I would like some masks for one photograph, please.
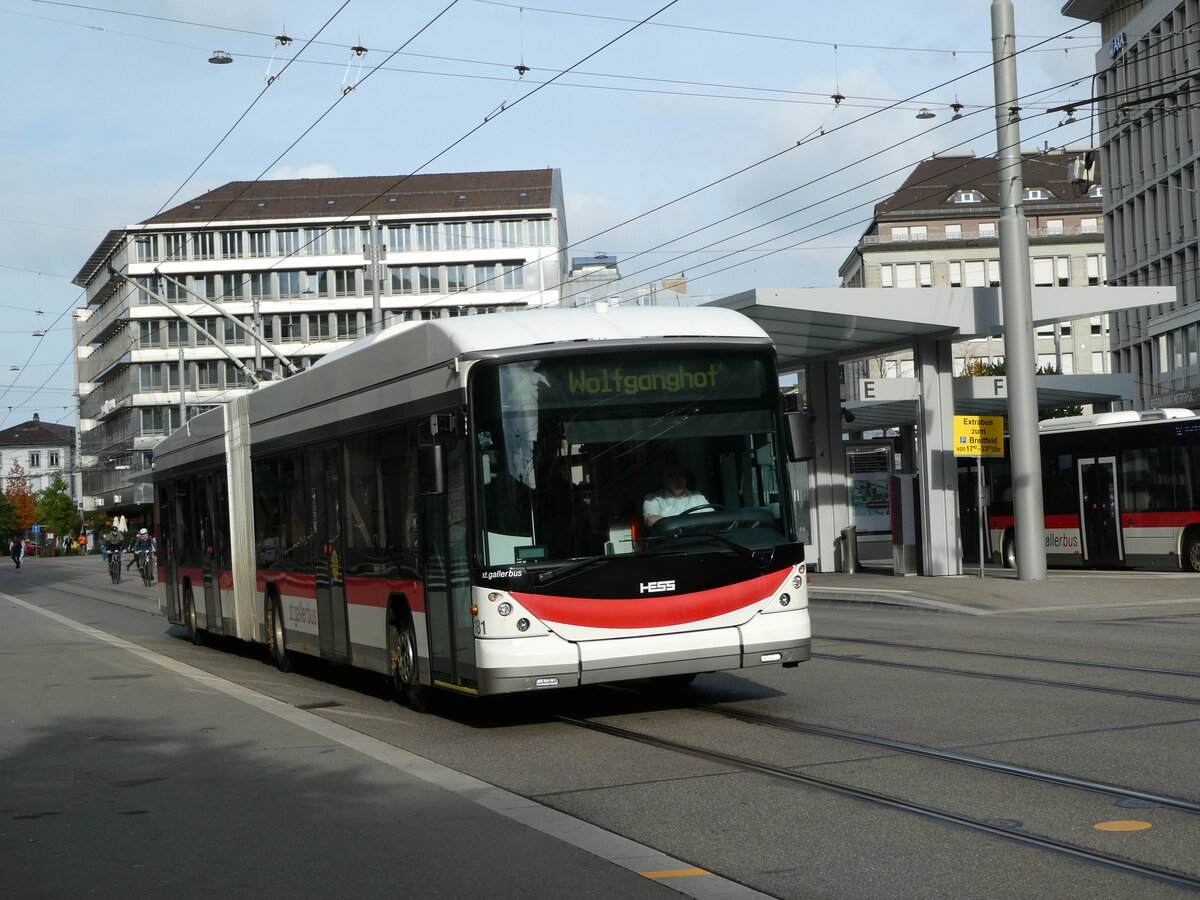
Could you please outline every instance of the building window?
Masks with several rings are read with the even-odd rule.
[[[155,283],[157,279],[151,276],[137,276],[135,280],[139,284],[139,289],[137,293],[137,305],[148,305],[157,301],[150,295],[150,291],[157,291],[157,287]]]
[[[1050,200],[1052,196],[1049,191],[1043,188],[1025,188],[1023,191],[1023,200],[1028,201],[1037,201]]]
[[[156,364],[144,364],[140,366],[140,390],[144,392],[155,391],[161,390],[163,386],[161,365]]]
[[[499,290],[499,285],[497,279],[497,267],[493,264],[478,264],[474,266],[474,289],[478,291],[490,291]]]
[[[932,287],[932,263],[910,263],[908,264],[885,264],[880,267],[881,286],[887,288],[905,288]]]
[[[978,224],[978,233],[981,235],[990,235],[994,236],[996,233],[996,223],[990,222],[984,222]]]
[[[271,272],[256,272],[251,274],[250,280],[251,298],[255,300],[261,300],[271,296]]]
[[[30,468],[39,468],[41,464],[41,455],[39,451],[30,451],[28,457],[28,463]]]
[[[188,346],[190,343],[190,327],[185,321],[174,319],[165,320],[166,342],[167,347],[177,347]]]
[[[211,259],[215,257],[215,241],[213,232],[196,232],[192,234],[192,250],[194,259]]]
[[[1069,257],[1051,257],[1049,258],[1034,258],[1032,268],[1033,284],[1040,287],[1069,286]]]
[[[524,288],[523,277],[523,267],[518,263],[502,264],[501,287],[502,290],[520,290]]]
[[[183,233],[171,233],[163,235],[167,260],[182,260],[187,259],[188,253],[187,254],[188,241],[187,234]]]
[[[356,280],[357,270],[351,269],[340,269],[334,271],[334,278],[335,296],[339,297],[354,296],[357,294],[357,287]]]
[[[305,271],[305,278],[306,284],[303,294],[306,296],[312,296],[323,297],[328,295],[328,272],[324,270],[317,271]]]
[[[423,266],[417,268],[418,280],[418,292],[423,294],[432,293],[441,293],[441,288],[440,269],[436,266]]]
[[[277,231],[277,251],[280,256],[292,256],[299,252],[300,245],[299,240],[299,233],[297,228]]]
[[[141,321],[139,324],[139,348],[147,348],[160,347],[162,344],[160,325],[159,321]]]
[[[502,220],[498,222],[500,246],[505,247],[525,246],[525,222],[522,218],[512,220]]]
[[[309,255],[324,255],[328,252],[327,248],[328,244],[327,242],[328,230],[320,227],[310,227],[304,229],[305,246]]]
[[[949,271],[950,283],[952,287],[994,287],[999,285],[999,260],[995,259],[983,260],[952,261],[949,265]]]
[[[439,223],[419,223],[415,227],[416,250],[421,251],[437,250],[441,249],[440,228]]]
[[[204,298],[210,300],[215,300],[217,295],[217,275],[197,275],[192,277],[192,289],[195,293]]]
[[[52,451],[48,451],[48,466],[51,468],[58,468],[60,465],[60,455],[59,451]]]
[[[951,202],[956,204],[981,203],[983,199],[982,195],[979,191],[973,190],[961,190],[954,193],[951,198]]]
[[[1088,198],[1101,198],[1103,195],[1102,185],[1098,184],[1093,184],[1088,191]]]
[[[412,242],[411,229],[409,225],[392,225],[388,226],[387,235],[387,250],[397,252],[407,252],[412,250]]]
[[[177,302],[186,302],[190,297],[182,283],[182,279],[178,279],[173,277],[161,277],[161,292],[163,297],[170,301]]]
[[[962,224],[946,224],[944,231],[946,236],[952,238],[957,238],[961,236],[962,230]]]
[[[225,366],[225,383],[227,388],[242,387],[248,386],[248,376],[241,366],[231,361],[226,361]]]
[[[333,252],[337,254],[352,254],[360,251],[359,242],[357,238],[357,229],[353,227],[336,227],[331,230]]]
[[[479,249],[489,249],[497,246],[495,234],[496,230],[494,221],[484,221],[480,222],[472,222],[472,228],[475,247]]]
[[[138,262],[155,261],[158,259],[158,239],[157,235],[139,235],[135,242]]]
[[[1052,219],[1050,220],[1046,220],[1045,227],[1046,232],[1050,234],[1062,234],[1064,231],[1064,220],[1058,219]]]
[[[229,302],[242,299],[244,290],[244,286],[249,280],[249,276],[242,273],[231,273],[223,276],[224,293],[220,296],[220,300]]]
[[[223,339],[225,344],[245,344],[247,341],[246,330],[230,319],[222,319],[223,327]]]
[[[330,326],[328,314],[310,314],[308,317],[308,333],[310,341],[321,341],[330,339]]]
[[[220,362],[215,360],[201,361],[196,363],[197,371],[197,390],[203,390],[220,389]]]
[[[1083,233],[1097,233],[1099,229],[1098,219],[1093,217],[1091,218],[1082,218],[1080,221],[1080,228]]]
[[[468,249],[468,222],[448,222],[443,226],[444,230],[445,250]]]
[[[454,292],[465,291],[469,288],[468,279],[468,267],[464,265],[449,265],[445,267],[446,273],[446,283],[445,285],[447,292]]]
[[[413,267],[406,266],[404,267],[389,267],[391,291],[392,295],[411,294],[414,292],[413,281]]]
[[[1106,280],[1106,261],[1103,255],[1092,254],[1086,257],[1086,266],[1088,285],[1097,285],[1104,284]]]
[[[528,239],[531,245],[540,246],[548,246],[552,244],[551,236],[551,220],[548,218],[528,220],[527,224],[529,230]]]
[[[239,258],[243,256],[243,233],[239,231],[221,232],[222,257],[227,259],[232,258]]]
[[[250,256],[255,257],[266,257],[271,255],[271,232],[267,230],[259,230],[248,232],[249,242]]]
[[[301,273],[298,271],[282,271],[277,273],[279,289],[279,297],[289,299],[299,298],[301,294]]]
[[[336,313],[336,318],[337,338],[341,340],[356,339],[359,335],[359,316],[357,312]]]
[[[301,327],[301,317],[298,313],[291,315],[280,315],[279,320],[280,329],[279,338],[280,341],[298,341],[302,340]]]

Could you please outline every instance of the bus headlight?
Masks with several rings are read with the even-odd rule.
[[[778,601],[781,606],[786,607],[790,604],[791,600],[790,595],[786,593],[779,595]]]
[[[522,618],[517,621],[516,626],[518,631],[523,632],[527,631],[530,626],[529,620],[525,618]]]
[[[498,614],[502,616],[509,616],[512,611],[512,604],[506,601],[500,603],[497,607]]]

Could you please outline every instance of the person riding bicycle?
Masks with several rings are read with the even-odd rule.
[[[103,548],[104,556],[114,583],[119,581],[121,568],[120,564],[122,551],[125,541],[125,535],[113,526],[103,541]]]
[[[147,560],[156,552],[156,543],[146,528],[141,528],[137,534],[130,543],[131,559],[126,565],[126,571],[136,562],[141,565],[143,554]]]

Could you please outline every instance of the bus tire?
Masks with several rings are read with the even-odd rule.
[[[266,621],[267,641],[272,661],[278,670],[285,673],[292,670],[292,661],[286,649],[286,629],[283,619],[281,603],[277,594],[272,593],[268,596],[266,608]]]
[[[417,712],[427,712],[430,704],[430,692],[427,686],[422,685],[419,680],[419,664],[415,629],[410,615],[401,616],[394,614],[389,618],[387,639],[390,681],[397,699]]]
[[[198,627],[196,610],[190,582],[184,588],[183,609],[184,620],[188,637],[193,645],[199,645],[203,643],[203,633]]]
[[[1002,545],[1002,557],[1004,568],[1013,569],[1017,568],[1017,564],[1015,546],[1015,535],[1010,532],[1005,534]]]
[[[1183,551],[1180,558],[1181,568],[1186,571],[1200,572],[1200,530],[1192,529],[1185,533],[1183,543]]]

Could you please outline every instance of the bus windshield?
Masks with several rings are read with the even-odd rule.
[[[779,396],[771,353],[758,349],[731,348],[714,351],[633,351],[584,353],[496,364],[480,363],[472,373],[471,402],[480,528],[480,563],[487,566],[659,551],[702,543],[709,549],[773,546],[791,540],[792,525],[778,435]]]

